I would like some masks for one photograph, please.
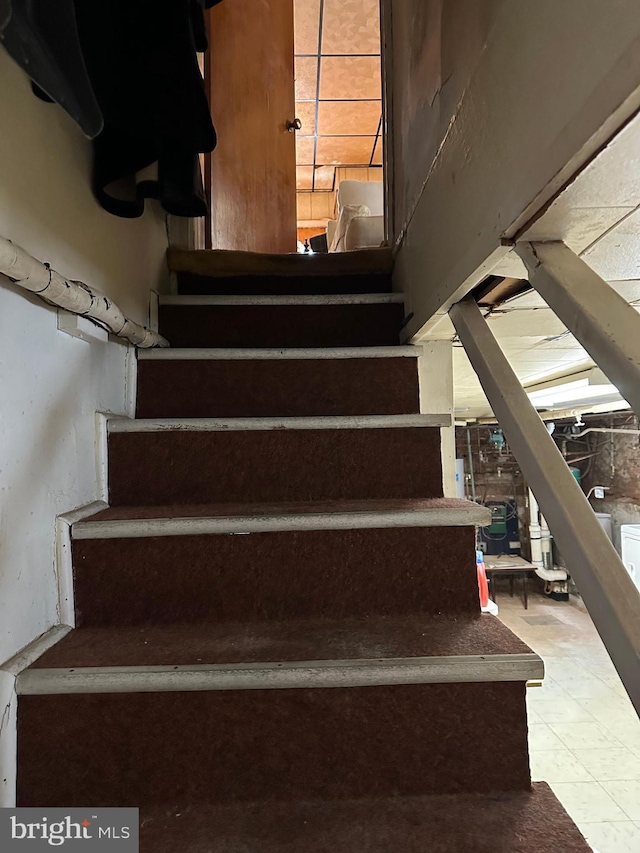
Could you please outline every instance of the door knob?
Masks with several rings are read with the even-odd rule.
[[[286,125],[288,132],[293,132],[298,131],[302,129],[302,121],[298,118],[294,118],[294,121],[288,120]]]

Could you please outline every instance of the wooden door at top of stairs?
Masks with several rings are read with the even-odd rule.
[[[211,248],[277,253],[296,252],[296,178],[295,133],[289,132],[286,122],[294,120],[294,33],[293,0],[225,0],[209,11],[209,43],[207,81],[212,114],[219,142],[211,156],[207,179],[211,195]]]

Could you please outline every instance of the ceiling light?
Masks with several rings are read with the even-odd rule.
[[[549,381],[532,389],[528,390],[528,397],[536,409],[554,410],[560,408],[593,408],[594,404],[605,405],[617,405],[622,399],[617,389],[598,368],[591,368],[578,374],[561,379]]]
[[[567,383],[572,387],[561,386],[542,392],[535,392],[529,395],[531,401],[536,408],[548,408],[573,402],[578,402],[612,396],[618,396],[618,392],[615,386],[611,384],[593,385],[588,385],[585,379],[584,385],[576,387],[576,383]]]

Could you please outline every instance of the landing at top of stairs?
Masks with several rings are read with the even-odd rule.
[[[226,277],[255,275],[262,276],[338,276],[374,274],[390,274],[393,265],[392,252],[387,248],[328,254],[270,254],[225,250],[201,250],[197,251],[169,248],[167,255],[170,270],[176,272],[188,272],[204,276]]]
[[[176,276],[179,294],[214,295],[234,294],[238,295],[353,294],[389,293],[392,289],[391,276],[393,262],[390,249],[381,249],[332,254],[305,254],[275,255],[230,251],[193,251],[170,249],[168,253],[169,268]]]

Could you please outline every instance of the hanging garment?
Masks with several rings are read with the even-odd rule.
[[[105,209],[119,216],[136,217],[143,213],[145,197],[158,198],[166,211],[179,216],[204,216],[207,208],[198,155],[215,149],[216,137],[197,59],[197,51],[207,49],[203,10],[222,0],[111,0],[102,4],[92,0],[75,0],[78,31],[88,74],[104,118],[104,128],[94,142],[94,192]],[[135,174],[157,162],[157,177],[138,181]]]
[[[0,0],[0,41],[28,73],[39,96],[60,103],[94,142],[93,190],[103,208],[116,215],[133,218],[142,215],[146,198],[157,198],[168,213],[194,217],[206,215],[206,202],[198,154],[214,150],[216,139],[197,58],[207,47],[204,11],[222,0],[55,0]],[[154,176],[139,179],[136,174],[157,163]]]
[[[74,0],[0,0],[0,42],[12,57],[27,73],[35,85],[33,90],[45,99],[54,101],[64,108],[80,127],[87,137],[93,138],[103,129],[102,115],[87,74],[76,27]]]

